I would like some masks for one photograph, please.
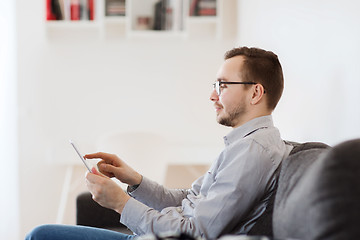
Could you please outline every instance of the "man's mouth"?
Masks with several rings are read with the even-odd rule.
[[[223,108],[221,105],[219,105],[215,104],[214,107],[215,107],[215,111],[218,112]]]

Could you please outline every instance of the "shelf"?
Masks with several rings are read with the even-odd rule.
[[[89,28],[97,28],[99,27],[99,23],[96,21],[89,21],[85,20],[77,21],[59,20],[59,21],[54,20],[52,21],[46,21],[46,26],[49,28]]]
[[[108,16],[104,17],[104,23],[117,24],[125,24],[127,22],[127,18],[124,16]]]
[[[218,16],[189,16],[187,19],[188,22],[195,23],[201,23],[199,24],[206,23],[212,23],[216,24],[219,21]]]
[[[189,11],[191,6],[192,0],[162,0],[164,5],[161,5],[161,18],[160,30],[152,30],[154,26],[159,27],[158,23],[159,15],[155,15],[155,5],[157,4],[159,14],[159,0],[129,0],[125,1],[125,16],[106,16],[106,1],[117,1],[117,0],[95,0],[94,20],[81,20],[77,21],[65,20],[51,20],[45,22],[48,35],[72,34],[77,30],[84,33],[91,34],[97,33],[102,37],[141,38],[171,38],[202,37],[208,39],[217,39],[221,38],[222,28],[224,24],[222,18],[224,9],[223,6],[229,6],[233,8],[235,0],[216,0],[216,16],[189,16]],[[118,0],[123,3],[125,0]],[[54,2],[59,0],[50,0]]]
[[[100,23],[97,21],[88,21],[84,20],[78,21],[72,21],[63,20],[59,21],[46,21],[46,34],[49,39],[55,40],[82,41],[90,39],[94,39],[99,37],[100,29]]]
[[[176,31],[165,31],[147,30],[143,30],[139,31],[133,30],[134,31],[129,31],[127,35],[130,38],[182,38],[186,36],[184,32]]]

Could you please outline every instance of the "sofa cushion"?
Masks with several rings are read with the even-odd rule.
[[[359,218],[360,208],[360,138],[340,144],[331,149],[327,148],[323,149],[310,149],[301,151],[294,154],[284,161],[280,172],[279,183],[275,200],[273,216],[273,229],[275,238],[318,239],[356,239],[360,238]]]
[[[265,236],[273,237],[273,225],[272,221],[273,215],[273,210],[278,183],[278,181],[277,181],[275,186],[274,191],[269,201],[265,211],[262,216],[258,219],[253,227],[249,232],[248,235],[252,235]],[[289,145],[293,146],[293,148],[289,155],[290,156],[291,156],[298,153],[298,152],[305,151],[311,149],[322,149],[329,148],[329,146],[325,144],[317,142],[297,143],[298,142],[285,141],[286,144]],[[281,169],[281,166],[279,166],[279,169]],[[287,164],[286,162],[285,165]],[[302,163],[305,164],[307,163]]]
[[[95,227],[108,229],[128,234],[133,234],[127,227],[120,223],[120,215],[116,212],[110,209],[105,208],[101,206],[92,199],[92,195],[88,191],[83,193],[79,194],[76,200],[76,224],[79,225]]]

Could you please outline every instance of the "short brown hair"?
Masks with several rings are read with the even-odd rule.
[[[283,90],[284,86],[284,82],[282,68],[277,56],[277,55],[270,51],[266,51],[262,49],[256,48],[241,47],[239,48],[235,48],[225,53],[225,60],[237,56],[242,56],[245,58],[243,71],[240,74],[244,81],[256,82],[262,84],[266,92],[268,103],[268,107],[273,110],[276,106],[281,97]]]

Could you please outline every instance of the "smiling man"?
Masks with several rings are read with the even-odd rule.
[[[225,55],[225,60],[218,72],[216,81],[210,99],[214,104],[218,123],[234,128],[224,139],[225,147],[206,174],[195,181],[190,189],[168,189],[154,182],[137,172],[115,155],[104,153],[87,154],[86,158],[102,158],[98,165],[100,172],[88,173],[86,177],[88,189],[93,194],[93,199],[103,206],[112,209],[122,215],[119,220],[137,235],[151,234],[157,234],[165,232],[183,232],[195,237],[201,236],[206,239],[215,239],[225,234],[244,234],[248,233],[265,210],[277,179],[276,170],[283,159],[287,157],[292,148],[281,139],[278,129],[274,127],[271,114],[275,108],[282,94],[283,88],[283,76],[281,66],[277,57],[274,53],[256,48],[241,47],[230,50]],[[82,239],[132,239],[135,235],[126,235],[106,230],[77,226],[46,225],[35,228],[29,235],[27,239],[77,240]],[[112,176],[129,185],[127,194],[120,189],[118,185],[111,180]]]

